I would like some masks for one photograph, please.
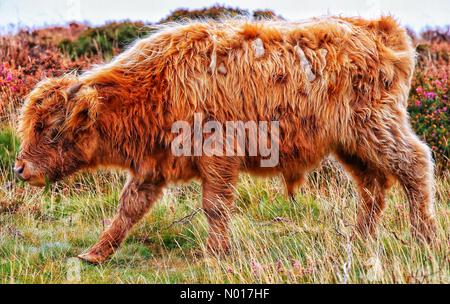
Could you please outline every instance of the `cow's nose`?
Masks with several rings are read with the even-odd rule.
[[[16,165],[13,170],[14,170],[15,173],[18,177],[23,178],[22,175],[23,171],[24,173],[25,164],[19,164],[21,165]]]

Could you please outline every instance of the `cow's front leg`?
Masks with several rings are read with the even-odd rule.
[[[215,254],[222,254],[229,251],[229,234],[228,227],[230,216],[230,212],[233,204],[235,184],[238,176],[238,167],[236,159],[224,157],[202,157],[200,164],[200,168],[202,180],[202,204],[209,226],[207,246],[208,251]]]
[[[117,214],[108,228],[101,234],[100,239],[94,246],[85,253],[78,256],[79,258],[92,263],[101,263],[114,253],[115,249],[119,246],[126,236],[128,232],[145,214],[161,194],[163,185],[147,182],[130,177],[121,193],[119,209]]]

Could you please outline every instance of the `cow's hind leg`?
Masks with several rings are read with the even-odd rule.
[[[349,173],[350,173],[358,187],[359,194],[361,199],[361,204],[359,207],[357,222],[357,230],[363,237],[368,235],[375,236],[376,228],[385,205],[385,194],[390,186],[390,179],[383,171],[373,165],[366,162],[356,155],[355,154],[347,153],[342,150],[335,151],[337,157],[341,162]]]
[[[361,127],[361,132],[360,136],[363,140],[359,141],[358,149],[357,155],[373,163],[384,172],[387,172],[398,179],[405,191],[409,202],[412,233],[417,239],[432,242],[435,238],[436,226],[434,217],[433,186],[434,188],[433,167],[433,163],[430,150],[426,145],[419,140],[409,127],[406,121],[403,123],[380,121],[371,128],[369,123]]]
[[[405,191],[409,204],[412,229],[412,234],[418,239],[430,243],[434,241],[436,236],[436,225],[434,217],[434,187],[433,164],[430,149],[418,139],[413,133],[406,135],[392,143],[391,149],[391,153],[387,153],[386,157],[392,172],[398,179]]]
[[[128,232],[145,214],[157,199],[162,192],[162,185],[157,185],[140,181],[130,178],[123,190],[120,199],[120,203],[118,213],[113,220],[110,226],[102,233],[98,242],[90,249],[85,253],[78,256],[79,258],[92,263],[101,263],[114,253],[115,249],[119,246],[126,236]]]

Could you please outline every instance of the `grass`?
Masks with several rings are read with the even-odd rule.
[[[196,182],[182,186],[174,186],[166,190],[162,199],[133,231],[109,262],[97,266],[86,264],[73,258],[95,243],[103,228],[114,215],[124,176],[117,172],[103,172],[79,175],[46,190],[34,188],[12,181],[10,172],[3,167],[0,180],[0,283],[268,283],[450,283],[449,249],[450,180],[448,174],[437,179],[437,212],[440,246],[433,248],[418,244],[411,238],[407,207],[403,193],[396,187],[389,193],[387,210],[384,215],[377,239],[350,240],[356,216],[357,198],[354,186],[338,168],[333,168],[333,176],[323,172],[314,172],[307,182],[297,194],[295,202],[285,201],[280,179],[260,179],[243,175],[238,186],[236,205],[231,225],[232,253],[226,257],[217,257],[206,254],[204,245],[207,234],[206,220],[200,208],[200,185]],[[15,139],[6,128],[0,138],[8,137],[3,145],[15,150]]]

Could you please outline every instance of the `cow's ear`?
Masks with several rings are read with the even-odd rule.
[[[85,86],[81,91],[76,94],[76,102],[71,104],[70,107],[69,114],[66,121],[67,127],[74,132],[80,131],[86,129],[92,125],[96,121],[98,113],[99,106],[99,102],[97,92],[95,89],[88,86]]]
[[[69,100],[74,98],[83,85],[82,81],[77,83],[69,87],[66,92],[67,95]]]

